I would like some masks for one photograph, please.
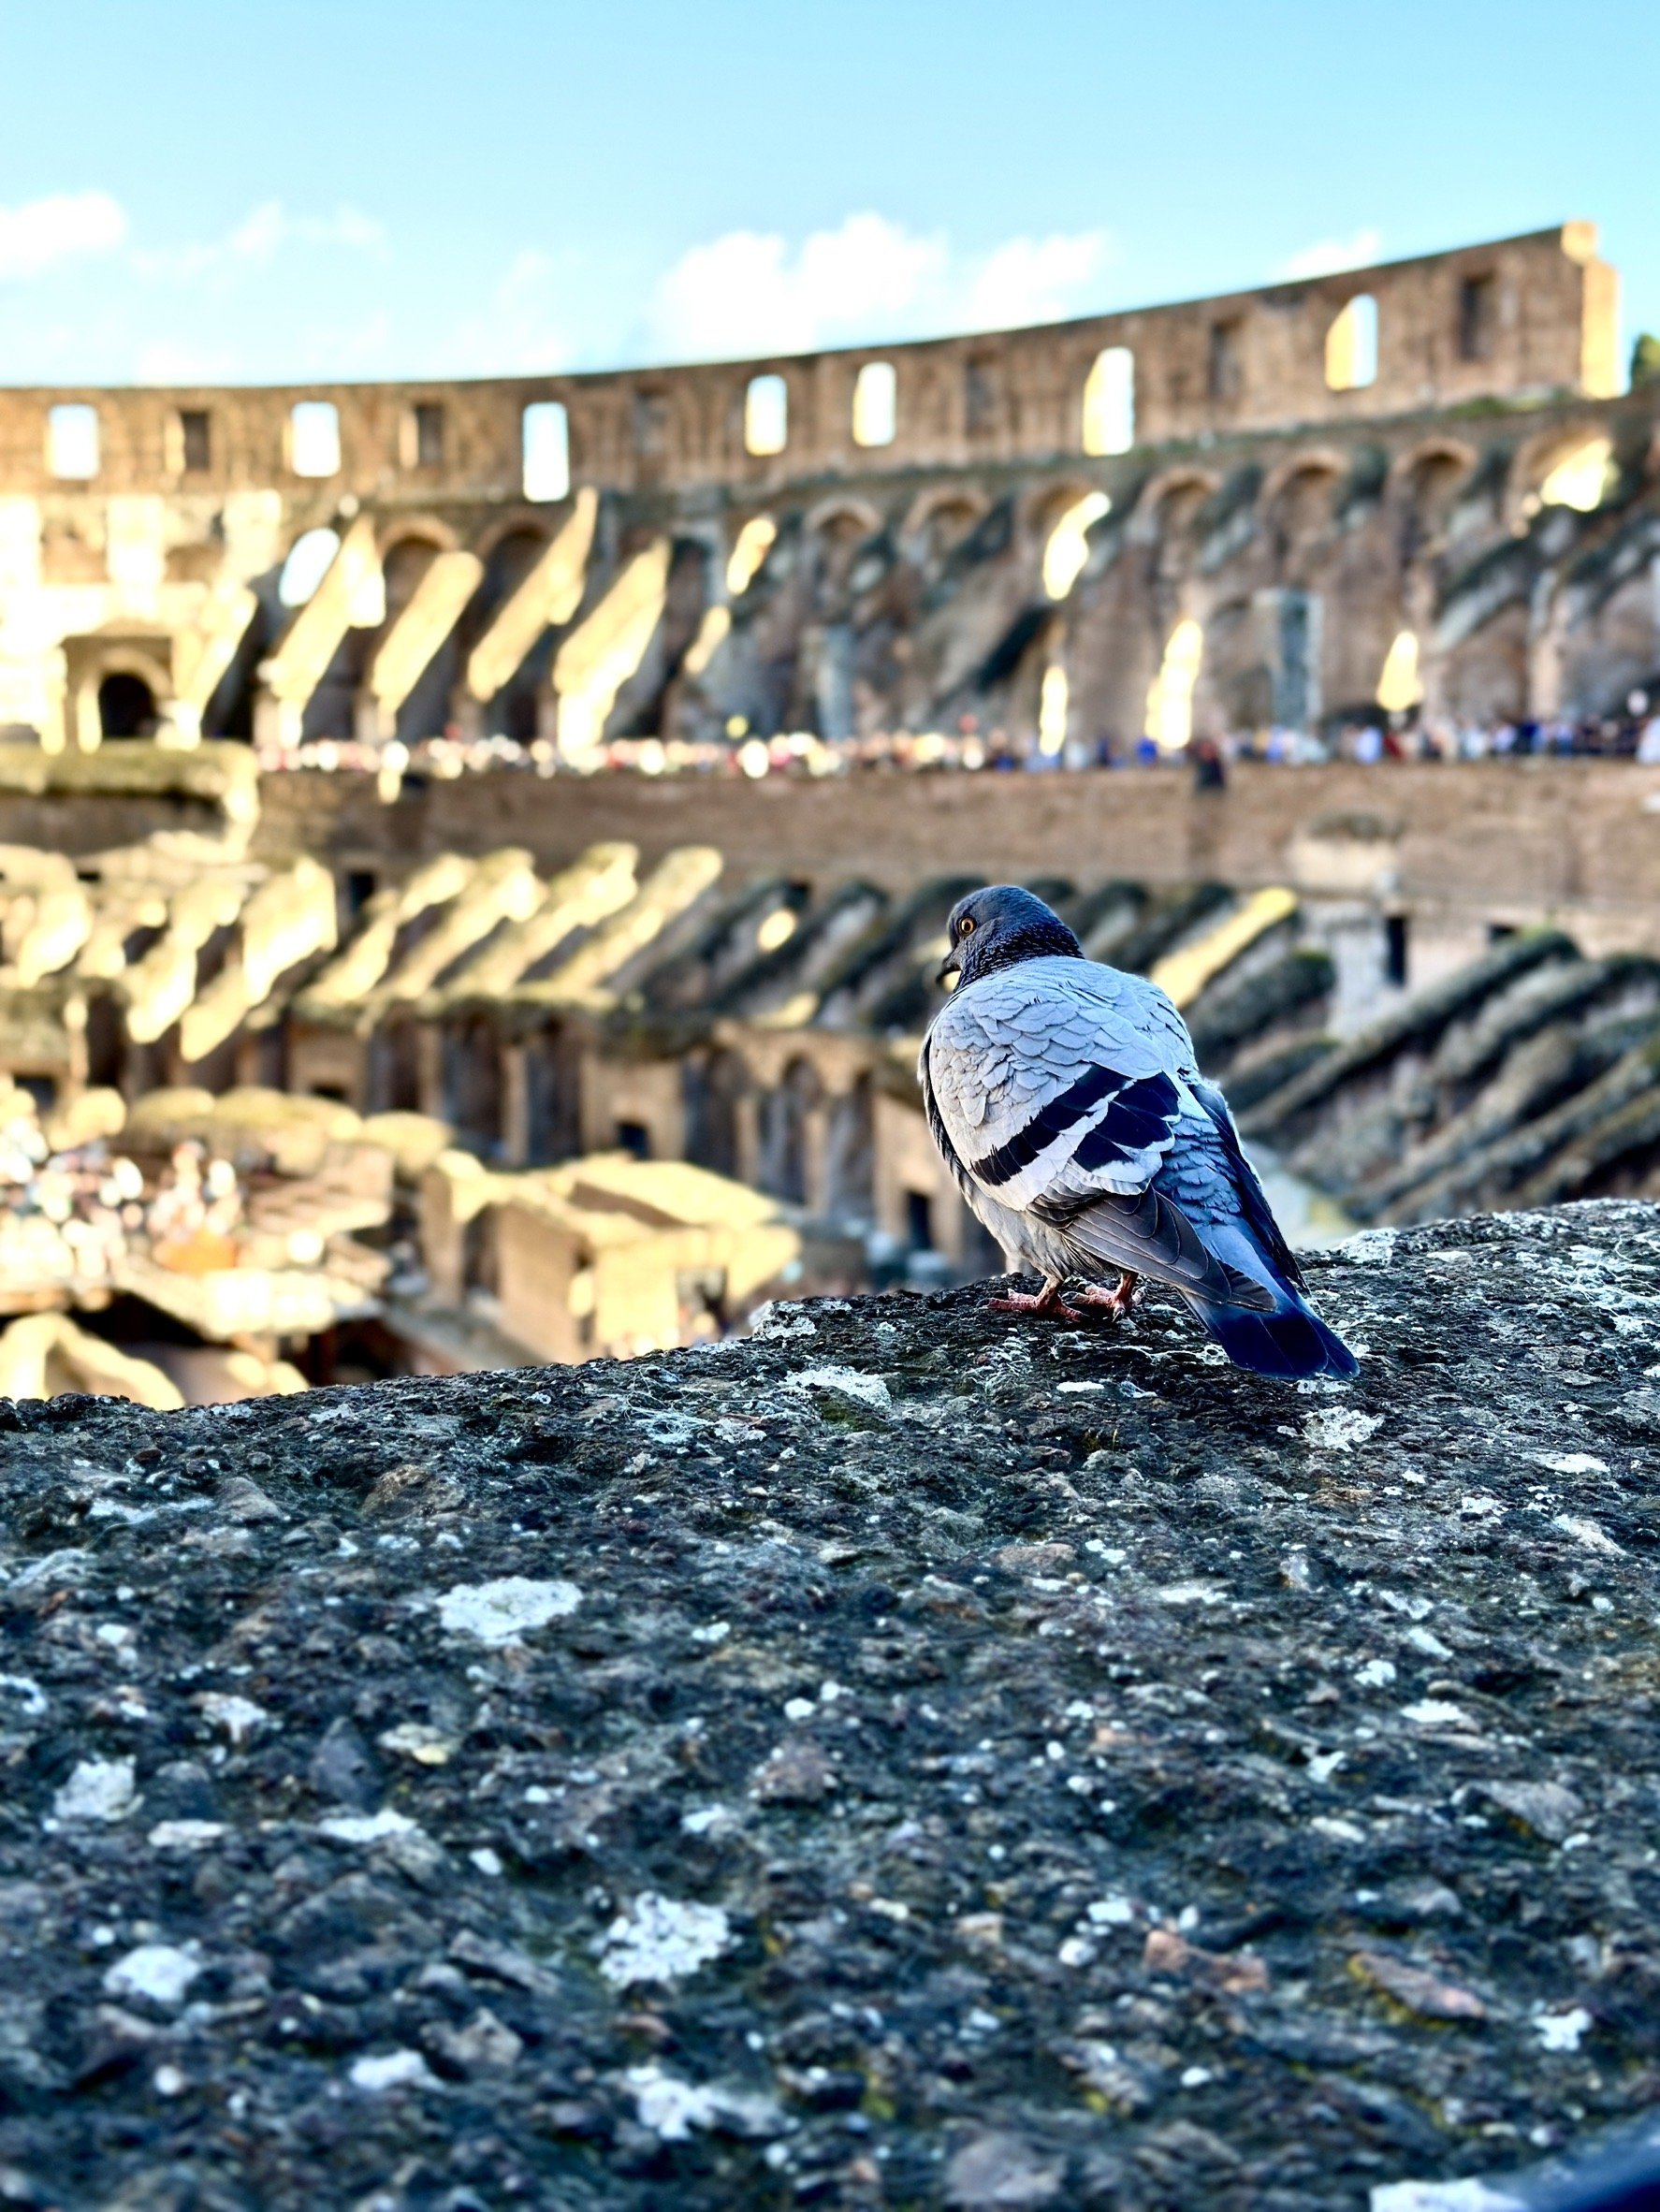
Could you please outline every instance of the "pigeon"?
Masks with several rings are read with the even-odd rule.
[[[972,892],[952,910],[942,982],[955,970],[958,985],[924,1037],[918,1070],[932,1138],[968,1205],[1007,1253],[1042,1275],[1042,1290],[992,1300],[997,1309],[1080,1319],[1083,1307],[1127,1315],[1143,1279],[1177,1291],[1235,1365],[1274,1377],[1354,1376],[1356,1358],[1308,1304],[1303,1273],[1280,1230],[1219,1088],[1200,1076],[1190,1035],[1173,1002],[1152,982],[1086,959],[1075,934],[1032,893],[1007,884]],[[1098,1279],[1114,1270],[1119,1281],[1109,1290]]]

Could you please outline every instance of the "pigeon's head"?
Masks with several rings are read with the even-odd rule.
[[[955,971],[961,987],[995,971],[1036,957],[1058,955],[1083,957],[1077,936],[1040,899],[1019,886],[998,885],[977,890],[957,902],[948,920],[949,950],[939,972],[939,982]]]

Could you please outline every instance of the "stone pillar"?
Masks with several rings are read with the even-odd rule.
[[[530,1103],[526,1049],[521,1043],[502,1044],[502,1097],[501,1111],[502,1155],[506,1166],[517,1168],[530,1163]]]

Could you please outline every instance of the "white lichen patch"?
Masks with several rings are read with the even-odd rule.
[[[1433,1699],[1425,1699],[1402,1708],[1403,1717],[1416,1725],[1425,1727],[1468,1729],[1472,1724],[1467,1714],[1457,1704]]]
[[[721,1954],[730,1943],[730,1922],[722,1908],[672,1899],[654,1892],[641,1893],[628,1912],[616,1916],[601,1940],[599,1969],[604,1978],[619,1988],[646,1983],[671,1983],[686,1977]]]
[[[1370,2191],[1370,2212],[1526,2212],[1521,2199],[1493,2190],[1479,2180],[1467,2178],[1442,2182],[1403,2182],[1376,2186]]]
[[[1398,1232],[1391,1229],[1374,1229],[1361,1231],[1339,1244],[1335,1248],[1336,1256],[1352,1264],[1388,1267],[1392,1262]]]
[[[1577,2052],[1584,2035],[1594,2025],[1592,2016],[1584,2009],[1578,2006],[1559,2012],[1545,2012],[1536,2016],[1533,2023],[1535,2034],[1540,2048],[1549,2052]]]
[[[502,1647],[557,1619],[568,1616],[577,1608],[582,1594],[575,1585],[563,1579],[539,1580],[514,1576],[474,1584],[456,1584],[436,1602],[442,1625],[447,1633],[470,1636],[487,1646]]]
[[[197,1701],[203,1716],[211,1725],[222,1731],[235,1748],[240,1748],[257,1729],[270,1719],[269,1712],[255,1701],[238,1695],[215,1692],[203,1695]]]
[[[68,1778],[53,1795],[53,1814],[59,1822],[114,1822],[125,1817],[136,1803],[135,1763],[129,1756],[109,1760],[95,1758],[79,1761]]]
[[[1398,1671],[1393,1662],[1386,1658],[1374,1657],[1366,1660],[1355,1669],[1354,1679],[1361,1686],[1374,1688],[1384,1688],[1394,1682]]]
[[[419,2052],[402,2047],[388,2053],[362,2057],[354,2061],[349,2071],[349,2079],[354,2087],[368,2093],[379,2094],[401,2088],[437,2088],[440,2085]]]
[[[195,1945],[181,1946],[161,1943],[145,1943],[132,1949],[108,1970],[103,1978],[105,1993],[119,1999],[139,1998],[167,2008],[178,2006],[202,1969]]]
[[[1582,1476],[1602,1475],[1609,1472],[1608,1463],[1601,1459],[1591,1454],[1576,1452],[1557,1455],[1539,1455],[1537,1463],[1548,1471],[1564,1476]]]
[[[751,1317],[750,1333],[755,1337],[773,1340],[809,1337],[817,1333],[816,1323],[796,1307],[769,1301],[756,1307]]]
[[[665,2142],[688,2140],[693,2128],[708,2129],[719,2126],[730,2132],[755,2136],[778,2133],[784,2124],[779,2106],[764,2095],[713,2085],[696,2085],[668,2074],[654,2062],[629,2068],[623,2078],[635,2099],[638,2122]]]
[[[1587,1549],[1605,1555],[1624,1556],[1623,1548],[1609,1535],[1595,1521],[1587,1517],[1565,1514],[1554,1517],[1552,1525],[1569,1535]]]
[[[228,1832],[226,1824],[208,1820],[180,1819],[156,1823],[149,1831],[147,1840],[152,1848],[159,1850],[189,1850],[204,1848],[221,1839]]]
[[[411,1836],[420,1832],[417,1822],[389,1808],[371,1814],[354,1813],[327,1816],[317,1824],[318,1833],[331,1840],[351,1844],[369,1844],[398,1837]]]
[[[837,1364],[822,1364],[794,1372],[785,1378],[784,1387],[789,1390],[803,1391],[833,1391],[880,1410],[889,1410],[892,1401],[888,1387],[883,1377]]]
[[[1346,1452],[1369,1439],[1383,1425],[1382,1417],[1364,1413],[1356,1408],[1333,1406],[1304,1414],[1302,1425],[1303,1434],[1306,1442],[1318,1449]]]

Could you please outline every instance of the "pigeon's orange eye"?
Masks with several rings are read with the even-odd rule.
[[[970,917],[966,917],[959,923],[959,935],[966,936],[972,933],[975,927],[975,921]]]

